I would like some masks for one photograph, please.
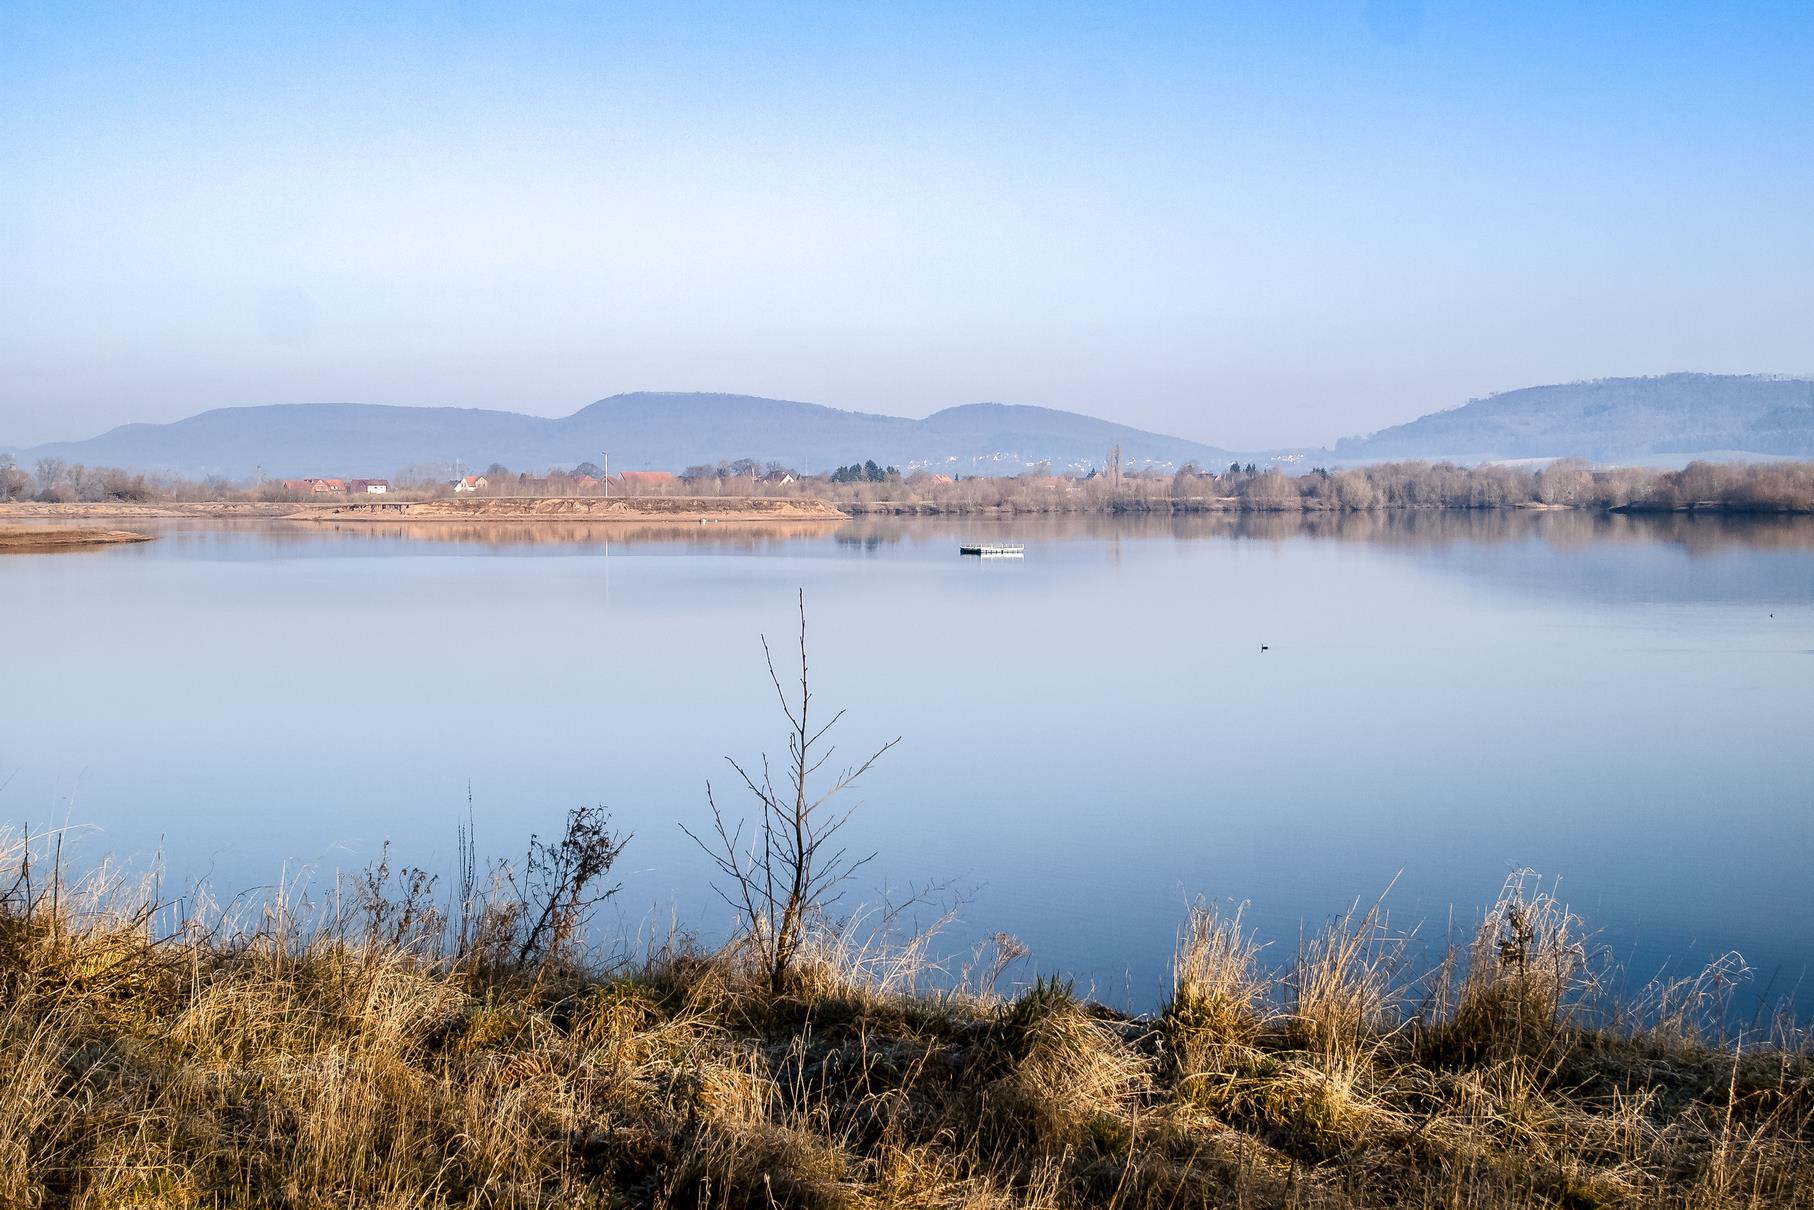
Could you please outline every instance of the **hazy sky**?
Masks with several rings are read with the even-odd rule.
[[[635,388],[745,391],[911,415],[978,400],[1048,404],[1233,446],[1324,442],[1497,390],[1545,381],[1674,370],[1814,372],[1814,4],[1426,3],[713,5],[30,4],[0,3],[0,444],[27,444],[232,404],[333,400],[499,407],[554,415]]]

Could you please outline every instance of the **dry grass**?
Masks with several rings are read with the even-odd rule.
[[[1126,1019],[1081,999],[1061,980],[995,996],[996,962],[965,991],[927,987],[924,951],[878,944],[871,930],[815,931],[788,994],[776,997],[749,952],[702,952],[676,938],[632,966],[600,971],[572,959],[526,967],[474,961],[377,900],[316,920],[283,901],[238,920],[196,910],[177,920],[143,886],[101,873],[73,887],[38,863],[26,880],[21,845],[1,849],[0,988],[0,1207],[955,1207],[1814,1207],[1814,1064],[1798,1032],[1734,1043],[1715,1028],[1732,967],[1660,991],[1622,1018],[1609,1017],[1578,922],[1534,881],[1514,879],[1468,949],[1435,978],[1415,979],[1377,910],[1342,919],[1269,973],[1238,912],[1194,911],[1181,938],[1172,997],[1154,1018]]]

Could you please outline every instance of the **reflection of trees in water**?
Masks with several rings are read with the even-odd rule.
[[[731,550],[756,551],[804,539],[822,539],[837,529],[838,521],[782,522],[715,522],[707,524],[611,522],[607,523],[557,522],[513,523],[492,521],[472,523],[448,522],[410,523],[406,522],[306,523],[306,528],[342,537],[507,547],[543,545],[585,547],[625,546],[640,544],[680,544]]]
[[[1560,548],[1581,548],[1598,542],[1669,543],[1699,555],[1725,548],[1814,549],[1814,517],[1724,514],[1648,513],[1627,514],[1592,511],[1517,509],[1433,509],[1350,512],[1242,512],[1161,516],[1052,515],[1005,518],[859,518],[834,531],[838,543],[874,545],[904,541],[1011,540],[1029,542],[1079,540],[1234,539],[1276,541],[1304,538],[1430,548],[1453,543],[1505,543],[1538,541]]]
[[[147,521],[137,528],[183,538],[183,543],[228,546],[247,533],[273,547],[318,547],[327,542],[420,542],[500,548],[542,546],[594,547],[663,544],[727,551],[760,552],[799,542],[830,541],[840,548],[873,552],[905,542],[932,546],[976,540],[1002,540],[1027,542],[1231,539],[1261,541],[1307,539],[1370,543],[1405,548],[1429,548],[1452,544],[1538,542],[1560,549],[1583,548],[1596,543],[1667,543],[1698,556],[1729,549],[1814,550],[1814,517],[1705,513],[1611,513],[1600,511],[1517,509],[1432,509],[1347,512],[1241,512],[1164,515],[1024,515],[1016,517],[866,517],[843,521],[679,523],[597,522],[295,522],[268,520]]]
[[[1455,543],[1504,543],[1537,541],[1560,549],[1577,549],[1600,543],[1668,544],[1702,555],[1726,548],[1814,549],[1814,518],[1726,514],[1627,514],[1592,511],[1510,509],[1506,510],[1441,510],[1302,516],[1302,528],[1285,527],[1264,535],[1277,537],[1306,536],[1414,547],[1440,546]],[[1275,515],[1256,519],[1271,523],[1295,520]]]
[[[873,553],[884,547],[897,544],[901,539],[902,535],[898,533],[889,534],[872,532],[862,533],[851,533],[841,526],[833,535],[833,540],[838,546],[857,549],[865,553]]]

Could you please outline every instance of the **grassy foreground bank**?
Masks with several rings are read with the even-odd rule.
[[[499,865],[443,898],[424,874],[379,867],[310,908],[280,899],[239,915],[159,902],[153,884],[98,875],[74,885],[17,842],[0,849],[0,1204],[9,1207],[874,1206],[1027,1207],[1745,1207],[1814,1205],[1814,1071],[1805,1036],[1783,1027],[1737,1045],[1710,1026],[1733,971],[1724,965],[1620,1011],[1601,1002],[1579,922],[1537,886],[1515,879],[1467,947],[1433,975],[1412,979],[1402,966],[1402,942],[1361,912],[1265,965],[1237,914],[1197,911],[1183,925],[1171,998],[1152,1017],[1124,1018],[1078,998],[1062,980],[996,993],[1013,948],[932,979],[917,945],[866,944],[814,917],[779,989],[756,941],[707,953],[678,939],[629,961],[601,962],[577,945],[584,861],[615,854],[583,838],[515,871]]]

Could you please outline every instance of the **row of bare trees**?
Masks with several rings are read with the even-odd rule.
[[[1665,511],[1702,508],[1744,512],[1814,512],[1814,462],[1692,463],[1680,470],[1594,467],[1577,459],[1542,466],[1405,462],[1303,472],[1248,464],[1212,474],[1192,464],[1176,470],[1125,470],[1118,475],[1059,476],[1042,467],[1021,475],[956,477],[861,464],[835,476],[798,474],[779,464],[744,460],[689,468],[678,476],[640,473],[610,477],[588,463],[572,471],[514,472],[495,464],[485,472],[485,494],[528,496],[607,495],[698,496],[764,496],[825,499],[859,512],[946,513],[997,511],[1045,513],[1251,511],[1367,511],[1385,509],[1558,507]],[[27,500],[66,503],[233,500],[302,501],[321,497],[287,488],[280,482],[242,483],[219,477],[197,480],[39,459],[28,472],[0,453],[0,502]],[[408,499],[452,494],[446,480],[399,478],[392,491]]]
[[[1280,468],[1234,467],[1217,474],[1189,466],[1171,473],[1125,472],[1116,486],[1106,475],[1083,479],[1036,474],[947,480],[922,475],[887,484],[807,485],[807,491],[864,512],[957,513],[994,510],[1041,513],[1245,511],[1368,511],[1390,509],[1487,509],[1543,506],[1588,509],[1670,510],[1704,508],[1749,512],[1814,512],[1814,463],[1713,464],[1697,462],[1675,472],[1642,468],[1596,468],[1568,459],[1542,467],[1411,462],[1292,473]]]
[[[144,475],[111,467],[89,467],[53,458],[43,458],[36,461],[29,473],[16,465],[12,455],[0,454],[0,502],[34,499],[47,502],[135,502],[151,499],[161,489]]]
[[[1464,467],[1448,463],[1389,463],[1332,471],[1320,468],[1299,476],[1287,476],[1276,470],[1220,477],[1226,496],[1254,509],[1493,508],[1547,506],[1593,509],[1670,510],[1703,507],[1740,511],[1814,512],[1814,463],[1713,464],[1699,461],[1675,471],[1631,467],[1594,468],[1579,460],[1562,460],[1537,468],[1496,464]]]

